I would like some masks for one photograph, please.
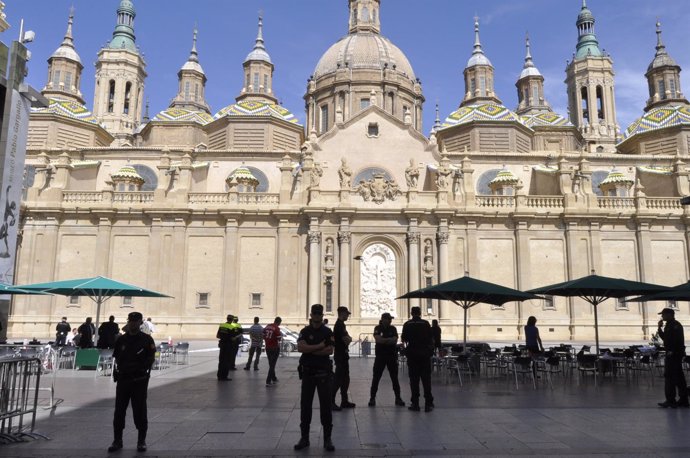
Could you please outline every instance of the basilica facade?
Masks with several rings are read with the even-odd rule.
[[[494,89],[494,68],[481,43],[479,21],[474,23],[474,47],[468,34],[464,96],[455,112],[437,118],[428,135],[422,128],[423,88],[404,52],[382,34],[387,3],[376,0],[347,0],[349,16],[342,15],[348,33],[320,57],[305,89],[306,125],[301,125],[273,91],[273,79],[279,77],[264,40],[261,19],[254,45],[240,67],[244,75],[235,102],[213,113],[203,95],[207,79],[194,37],[191,53],[178,72],[179,88],[169,107],[152,116],[145,104],[146,62],[135,41],[133,1],[120,0],[112,40],[97,53],[93,107],[87,109],[80,85],[84,68],[73,38],[71,15],[63,41],[48,61],[48,75],[43,92],[51,104],[31,114],[17,284],[102,275],[169,294],[167,299],[111,298],[103,313],[121,318],[134,308],[153,318],[161,336],[209,338],[228,312],[248,323],[257,315],[266,323],[278,314],[289,327],[305,324],[310,304],[320,302],[333,321],[337,306],[348,306],[353,313],[349,323],[353,336],[371,331],[384,311],[403,321],[412,305],[420,305],[426,318],[439,320],[447,339],[462,337],[462,310],[450,302],[395,299],[407,291],[466,275],[523,290],[595,273],[668,285],[687,282],[690,222],[678,198],[690,194],[690,106],[681,91],[680,68],[666,49],[659,24],[655,54],[645,74],[649,82],[649,100],[632,126],[619,126],[616,119],[614,63],[597,42],[594,16],[584,3],[577,17],[578,43],[565,75],[569,104],[568,117],[554,112],[544,96],[544,79],[533,59],[527,39],[523,71],[516,82],[519,106],[507,108]],[[594,338],[592,307],[579,299],[549,297],[497,307],[479,305],[469,310],[469,340],[519,340],[528,315],[538,316],[544,340],[586,340]],[[75,321],[94,314],[95,306],[85,297],[14,296],[9,325],[9,336],[48,335],[61,315]],[[644,340],[654,332],[659,308],[669,304],[687,318],[688,303],[640,304],[609,300],[598,308],[601,340]]]

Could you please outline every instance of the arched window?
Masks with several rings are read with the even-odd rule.
[[[132,82],[128,82],[126,83],[124,100],[123,113],[125,114],[129,114],[130,108],[130,103]]]
[[[152,191],[156,189],[158,180],[157,174],[149,167],[145,165],[137,164],[131,165],[137,172],[145,181],[139,190],[144,191]]]
[[[328,105],[323,105],[320,109],[320,133],[322,134],[327,132],[328,131],[329,121],[329,114]]]
[[[252,174],[259,182],[256,188],[256,192],[268,192],[269,186],[269,182],[267,177],[260,169],[250,166],[244,166],[247,170],[248,168]],[[230,177],[234,173],[236,169],[227,176]],[[227,183],[225,190],[228,191]]]
[[[490,187],[489,188],[489,183],[497,176],[501,169],[493,169],[485,172],[480,176],[477,182],[477,191],[476,191],[478,195],[492,195],[492,191]]]
[[[379,167],[370,167],[364,169],[360,171],[355,175],[355,178],[352,182],[353,188],[359,185],[361,181],[367,182],[374,179],[374,175],[383,174],[385,180],[392,180],[392,177],[390,173],[384,169]]]
[[[114,80],[110,80],[109,84],[108,103],[108,112],[110,113],[114,112],[115,87],[115,82]]]
[[[603,89],[601,86],[597,86],[596,91],[597,107],[597,111],[598,119],[601,120],[605,119],[605,112],[603,100]]]
[[[582,101],[581,106],[583,121],[591,124],[590,115],[590,110],[588,96],[587,88],[582,86],[581,91],[581,99]]]

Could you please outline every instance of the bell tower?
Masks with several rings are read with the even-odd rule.
[[[568,92],[570,120],[580,131],[591,152],[602,147],[604,151],[614,151],[619,128],[616,118],[613,62],[611,58],[600,49],[594,30],[595,19],[584,0],[576,24],[578,31],[578,41],[573,59],[566,67],[566,83]]]
[[[49,98],[64,100],[71,100],[83,105],[84,101],[80,88],[81,78],[83,67],[81,60],[75,48],[72,33],[74,14],[73,8],[69,16],[67,30],[63,40],[59,48],[52,54],[48,60],[48,78],[45,86],[42,91],[43,95]]]
[[[236,99],[239,102],[245,100],[254,100],[272,103],[277,103],[277,99],[273,92],[273,78],[274,66],[268,53],[265,47],[263,35],[263,19],[260,15],[258,25],[258,32],[254,47],[247,56],[243,64],[244,74],[244,84],[241,93]]]
[[[117,12],[117,24],[111,41],[99,51],[96,66],[96,80],[93,113],[98,119],[115,138],[115,145],[131,144],[134,132],[142,119],[144,82],[147,75],[145,69],[146,64],[135,43],[134,20],[136,14],[132,0],[121,0]]]
[[[661,23],[657,21],[656,26],[657,41],[655,57],[649,65],[645,75],[648,81],[649,95],[645,109],[645,112],[657,107],[671,105],[687,105],[688,102],[681,90],[680,76],[681,68],[676,62],[668,53],[662,39]]]

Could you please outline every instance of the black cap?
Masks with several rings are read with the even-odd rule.
[[[143,315],[139,312],[132,312],[128,314],[128,321],[138,321],[143,320]]]
[[[313,304],[311,307],[311,314],[318,315],[323,315],[323,311],[324,309],[323,305],[319,304]]]
[[[343,313],[347,313],[349,316],[351,313],[346,306],[339,306],[337,309],[337,313],[339,314]]]
[[[394,318],[390,313],[386,312],[381,315],[381,319],[388,319],[393,320]]]
[[[675,315],[675,310],[671,308],[664,308],[660,313],[659,311],[659,315],[661,315],[665,313],[668,313],[672,315]]]

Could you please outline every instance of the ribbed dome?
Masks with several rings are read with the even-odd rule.
[[[168,122],[194,122],[201,125],[205,125],[213,121],[213,117],[209,114],[205,112],[180,108],[169,108],[158,113],[151,121]]]
[[[74,48],[63,44],[49,57],[52,58],[63,58],[71,60],[76,62],[81,63],[80,57]]]
[[[676,106],[663,106],[652,109],[636,120],[626,129],[623,135],[624,141],[636,135],[651,131],[657,130],[669,127],[684,126],[690,126],[690,106],[684,104]]]
[[[111,178],[115,180],[126,180],[143,184],[145,181],[139,174],[134,167],[127,165],[121,168],[115,173],[111,174]]]
[[[227,106],[214,115],[214,119],[218,119],[224,117],[241,117],[245,116],[254,117],[271,117],[283,120],[292,123],[298,124],[298,119],[288,110],[279,105],[271,103],[258,101],[243,101]]]
[[[49,105],[46,107],[32,108],[32,113],[41,114],[53,114],[70,118],[98,125],[98,121],[86,107],[87,106],[71,100],[53,99],[49,99]]]
[[[621,172],[615,169],[613,169],[603,181],[599,185],[600,188],[607,185],[619,183],[628,184],[633,184],[634,181]]]
[[[486,102],[463,106],[448,116],[443,124],[441,128],[443,129],[462,124],[466,124],[477,121],[502,122],[517,122],[524,125],[523,119],[505,106],[490,102]]]
[[[378,34],[372,33],[360,32],[353,34],[347,35],[329,48],[323,55],[319,61],[314,72],[315,78],[334,72],[339,68],[364,69],[382,70],[386,65],[390,69],[394,69],[403,74],[411,80],[415,80],[415,74],[409,61],[403,52],[388,39]]]

